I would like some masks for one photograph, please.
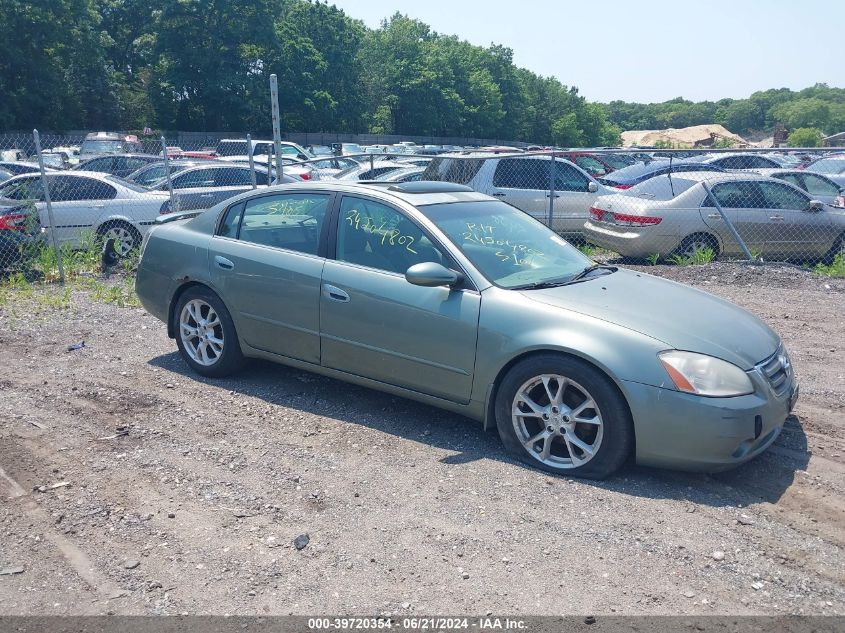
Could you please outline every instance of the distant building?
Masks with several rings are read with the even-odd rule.
[[[823,145],[827,147],[845,147],[845,132],[841,132],[823,138]]]

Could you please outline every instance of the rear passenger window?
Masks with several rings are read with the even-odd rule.
[[[270,195],[246,200],[239,236],[240,240],[262,245],[293,250],[310,254],[317,254],[323,224],[331,196],[322,194],[297,193]]]

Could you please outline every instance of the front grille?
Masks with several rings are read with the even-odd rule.
[[[785,349],[781,345],[773,355],[757,365],[758,368],[769,383],[774,391],[778,396],[782,395],[788,389],[792,372],[790,359]]]

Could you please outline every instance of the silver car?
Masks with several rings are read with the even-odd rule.
[[[818,259],[830,260],[842,251],[845,240],[845,210],[828,206],[794,186],[782,181],[753,174],[734,174],[717,176],[709,172],[692,172],[674,176],[659,176],[628,190],[599,198],[590,211],[591,217],[583,227],[588,241],[628,257],[642,258],[657,254],[689,256],[708,248],[715,254],[739,255],[743,252],[707,191],[705,181],[727,217],[750,248],[767,257]]]
[[[552,228],[569,239],[581,240],[585,220],[589,219],[589,210],[599,196],[610,194],[617,190],[598,182],[585,171],[567,160],[556,158],[554,188],[552,192],[550,155],[499,154],[480,153],[467,156],[444,155],[434,158],[424,172],[422,179],[446,181],[469,186],[476,191],[498,198],[548,224],[550,200],[553,196],[553,211]]]
[[[832,206],[845,207],[845,185],[841,185],[823,174],[815,173],[800,169],[761,169],[755,171],[761,175],[775,178],[789,183],[805,191],[813,198]]]

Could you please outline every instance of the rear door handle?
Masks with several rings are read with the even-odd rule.
[[[769,219],[773,221],[782,221],[784,220],[784,216],[780,215],[776,215],[772,216],[769,216]]]
[[[103,204],[94,204],[90,205],[90,208],[96,209],[100,209],[105,208],[105,205]]]
[[[504,197],[507,195],[504,193],[499,192],[495,192],[489,195],[491,195],[497,197]]]
[[[553,198],[559,198],[562,197],[558,194],[554,194]],[[546,194],[547,199],[552,197],[552,194]]]
[[[234,263],[226,258],[218,255],[214,259],[216,265],[220,268],[226,270],[234,270]]]
[[[335,286],[327,284],[323,284],[323,296],[330,300],[338,302],[349,302],[351,297],[343,290]]]
[[[205,198],[209,198],[214,197],[214,194],[210,193],[204,193],[206,194],[201,194],[200,197]]]
[[[714,219],[719,220],[717,219],[722,219],[722,216],[719,214],[708,214],[707,218],[708,217],[710,219]]]

